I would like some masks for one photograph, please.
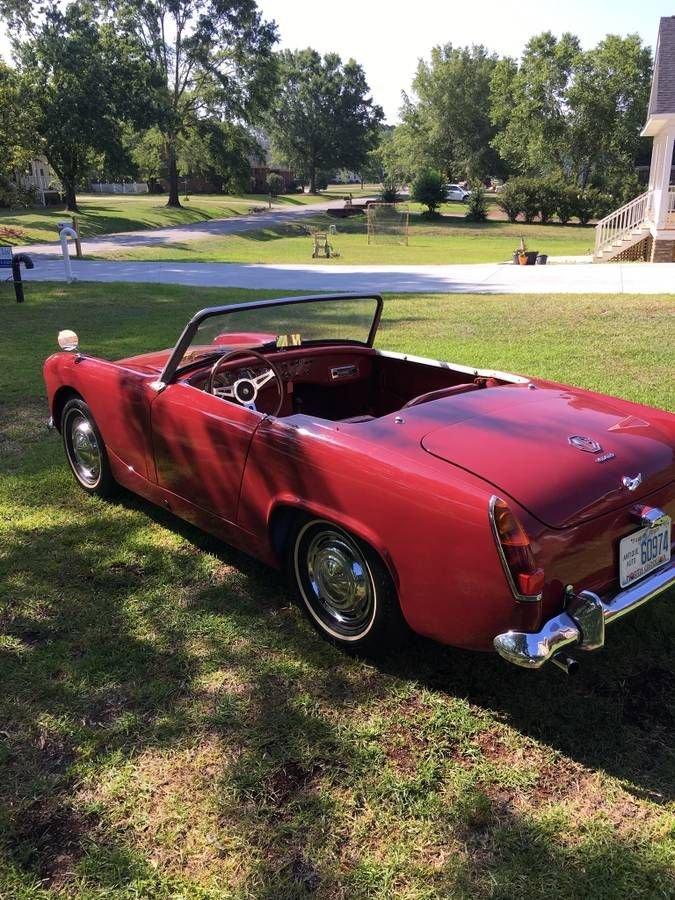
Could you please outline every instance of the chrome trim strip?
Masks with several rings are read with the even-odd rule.
[[[443,368],[475,376],[488,377],[493,377],[502,380],[514,383],[531,385],[530,379],[516,374],[503,372],[495,370],[479,369],[458,364],[409,354],[405,354],[398,352],[375,349],[376,353],[383,357],[395,359],[402,361],[408,361],[431,366]]]
[[[581,649],[592,650],[604,645],[604,634],[601,645],[597,643],[605,625],[635,610],[675,586],[675,556],[665,566],[604,601],[590,591],[582,591],[572,599],[567,612],[562,613],[546,622],[539,632],[529,633],[510,631],[496,636],[493,643],[496,650],[507,661],[524,668],[537,669],[563,648],[573,644]]]
[[[530,595],[525,595],[520,593],[511,573],[499,536],[494,515],[494,510],[496,503],[500,500],[507,503],[496,495],[492,495],[489,504],[489,518],[492,532],[500,559],[510,588],[515,598],[520,601],[527,602],[539,602],[542,598],[542,594]]]

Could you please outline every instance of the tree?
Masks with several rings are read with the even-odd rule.
[[[404,128],[408,129],[408,139],[412,145],[412,156],[425,166],[429,165],[445,174],[449,179],[481,179],[490,174],[501,174],[500,160],[491,143],[496,131],[490,117],[490,91],[492,75],[497,64],[497,57],[482,46],[457,48],[446,44],[432,48],[430,61],[420,60],[412,85],[412,97],[405,95],[401,115]]]
[[[418,175],[413,184],[412,191],[412,196],[415,201],[427,206],[427,215],[432,216],[435,214],[438,207],[445,199],[445,191],[441,174],[432,170],[425,170]]]
[[[642,145],[649,142],[640,138],[641,128],[645,121],[651,83],[652,61],[650,48],[643,46],[639,35],[630,35],[624,38],[608,34],[605,39],[579,59],[567,96],[569,111],[568,150],[577,179],[583,190],[591,179],[610,186],[616,193],[621,193],[620,182],[631,175]]]
[[[283,179],[277,172],[269,172],[266,178],[266,184],[271,197],[277,197],[283,189]]]
[[[651,54],[636,34],[623,38],[610,34],[594,48],[583,52],[575,35],[565,34],[558,40],[550,32],[531,38],[526,46],[520,66],[510,59],[502,60],[495,66],[491,88],[491,117],[498,131],[492,142],[513,172],[531,176],[560,174],[584,190],[591,182],[601,184],[620,194],[641,150],[640,128],[645,119],[651,79]]]
[[[280,84],[269,119],[269,131],[277,152],[283,155],[291,167],[308,176],[311,192],[317,192],[317,174],[322,170],[333,170],[341,166],[358,172],[378,139],[378,126],[384,116],[381,108],[372,102],[363,69],[353,59],[343,64],[339,56],[332,53],[322,57],[312,49],[297,51],[283,51],[279,59]]]
[[[138,100],[144,93],[147,72],[130,42],[117,36],[111,26],[97,23],[94,6],[87,2],[73,2],[62,10],[56,3],[47,7],[42,18],[32,25],[30,36],[18,48],[21,74],[24,88],[31,99],[35,128],[42,138],[47,159],[63,185],[68,209],[77,212],[76,187],[85,175],[96,154],[112,155],[118,152],[121,141],[122,124],[126,118],[139,118],[144,114]]]
[[[500,60],[493,73],[491,89],[491,118],[498,131],[492,143],[513,172],[532,176],[546,174],[556,169],[563,171],[568,157],[567,94],[581,52],[578,39],[567,32],[559,40],[549,32],[530,38],[526,45],[520,66],[510,59]]]
[[[16,171],[24,170],[39,146],[39,139],[35,131],[34,116],[29,97],[18,73],[0,60],[0,109],[3,113],[0,117],[0,176],[8,177]]]
[[[168,206],[179,207],[178,184],[178,163],[179,141],[203,119],[222,121],[234,125],[243,125],[267,106],[275,76],[272,48],[277,38],[276,24],[263,20],[254,0],[173,0],[169,3],[156,3],[145,0],[120,0],[115,9],[115,23],[124,34],[137,37],[141,44],[147,61],[159,78],[150,100],[155,111],[157,127],[165,140],[169,189]]]

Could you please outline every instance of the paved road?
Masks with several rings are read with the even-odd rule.
[[[150,247],[246,232],[252,230],[263,229],[300,221],[305,218],[330,209],[344,207],[344,199],[313,204],[284,207],[278,206],[271,211],[222,219],[213,219],[190,224],[125,232],[82,240],[82,248],[85,255],[138,246]],[[51,243],[24,245],[15,249],[37,256],[62,256],[59,241]],[[71,255],[75,253],[71,242]]]
[[[527,267],[493,264],[434,266],[357,266],[314,264],[302,265],[254,265],[219,263],[195,263],[74,260],[73,273],[79,281],[168,283],[198,286],[216,286],[285,291],[339,291],[525,293],[539,294],[550,293],[675,293],[675,264],[561,264]],[[60,281],[65,278],[62,260],[37,259],[35,269],[25,272],[26,280]]]

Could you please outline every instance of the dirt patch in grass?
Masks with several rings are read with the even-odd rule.
[[[85,853],[87,840],[100,824],[96,815],[85,813],[68,804],[64,797],[58,795],[49,799],[42,798],[26,809],[22,814],[19,827],[13,835],[13,850],[44,882],[46,886],[57,890],[72,880],[76,866]]]

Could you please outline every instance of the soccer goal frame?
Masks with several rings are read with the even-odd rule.
[[[366,208],[367,228],[367,244],[393,244],[408,245],[409,235],[409,212],[407,204],[379,202],[370,202]]]

